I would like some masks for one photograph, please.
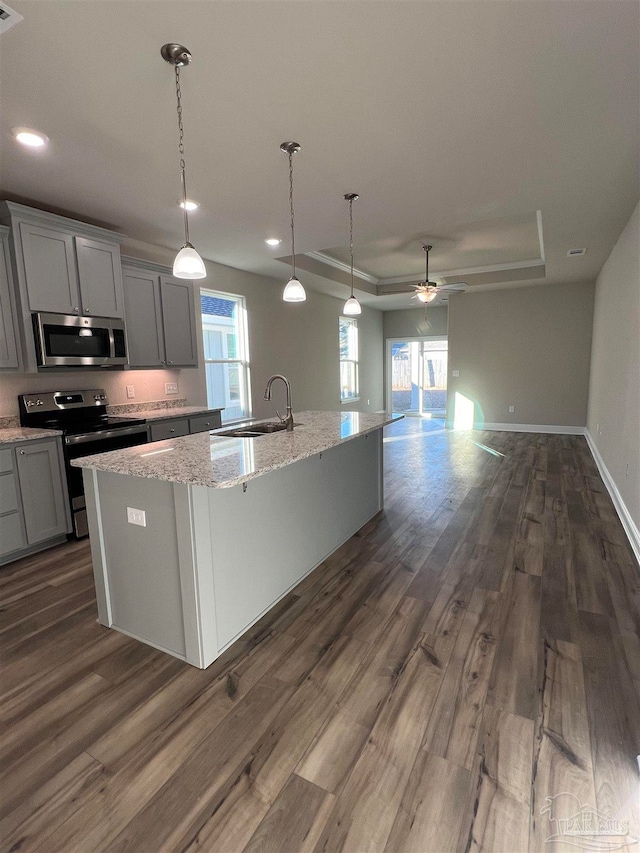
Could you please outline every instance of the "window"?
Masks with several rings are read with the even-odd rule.
[[[247,320],[244,299],[238,296],[201,289],[201,308],[208,406],[214,408],[223,406],[222,421],[226,422],[251,416],[251,408]]]
[[[340,380],[341,402],[359,399],[358,378],[358,334],[357,319],[340,316],[339,321]]]

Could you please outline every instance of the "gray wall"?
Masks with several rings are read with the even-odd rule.
[[[269,374],[281,372],[292,382],[294,412],[306,409],[337,410],[341,408],[339,390],[338,319],[345,301],[307,289],[307,302],[300,304],[286,304],[280,299],[287,273],[285,266],[282,282],[207,261],[208,277],[201,282],[193,282],[197,293],[200,286],[245,296],[248,313],[254,416],[273,416],[276,407],[281,410],[285,393],[275,386],[273,403],[264,403],[262,396]],[[81,387],[105,387],[111,403],[140,402],[165,399],[164,382],[178,382],[179,397],[186,397],[191,405],[207,404],[204,368],[179,370],[82,371],[29,374],[7,374],[0,376],[0,416],[17,414],[17,394],[40,391],[65,390]],[[383,316],[381,311],[365,308],[358,319],[360,350],[360,400],[344,407],[362,411],[375,411],[383,409]],[[172,264],[174,252],[129,239],[122,247],[123,253],[161,263]],[[135,400],[127,400],[125,386],[132,384],[135,389]],[[202,337],[199,336],[200,363],[202,364]]]
[[[640,527],[640,205],[638,205],[596,281],[588,420],[589,432],[636,526]]]
[[[416,308],[401,310],[388,311],[384,313],[384,339],[394,338],[401,339],[405,336],[409,338],[447,335],[447,308],[443,307],[427,308],[426,317],[424,308]]]
[[[594,283],[573,283],[451,295],[449,303],[449,335],[448,422],[452,421],[452,409],[455,392],[459,392],[475,402],[476,422],[578,426],[586,425],[594,287]],[[455,369],[461,371],[458,379],[450,372]],[[508,405],[515,405],[515,413],[509,413]]]

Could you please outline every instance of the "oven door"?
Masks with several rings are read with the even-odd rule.
[[[69,435],[65,437],[64,442],[68,488],[71,506],[74,532],[78,539],[88,535],[82,469],[73,467],[69,464],[72,460],[80,457],[129,447],[147,443],[148,439],[148,430],[146,425],[135,425],[135,426],[104,430],[78,435]]]
[[[33,315],[34,332],[38,361],[38,365],[46,367],[76,366],[106,366],[127,363],[124,345],[124,325],[122,321],[105,318],[40,313]]]

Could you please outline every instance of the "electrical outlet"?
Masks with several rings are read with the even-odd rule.
[[[126,395],[128,399],[133,399],[135,396],[135,390],[133,385],[127,385],[126,388]]]
[[[146,512],[142,510],[129,507],[127,507],[127,519],[128,523],[139,526],[146,527]]]
[[[178,394],[178,384],[175,382],[169,382],[165,384],[165,394],[167,395]]]
[[[515,406],[513,405],[509,405],[508,409],[509,413],[514,413],[515,411]]]

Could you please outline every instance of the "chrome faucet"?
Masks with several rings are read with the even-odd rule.
[[[294,425],[294,421],[292,412],[291,397],[291,387],[289,382],[285,376],[280,374],[275,374],[269,378],[264,395],[264,401],[271,401],[271,387],[274,380],[279,379],[284,382],[286,389],[286,417],[284,418],[276,411],[281,423],[285,423],[287,431],[293,431]]]

